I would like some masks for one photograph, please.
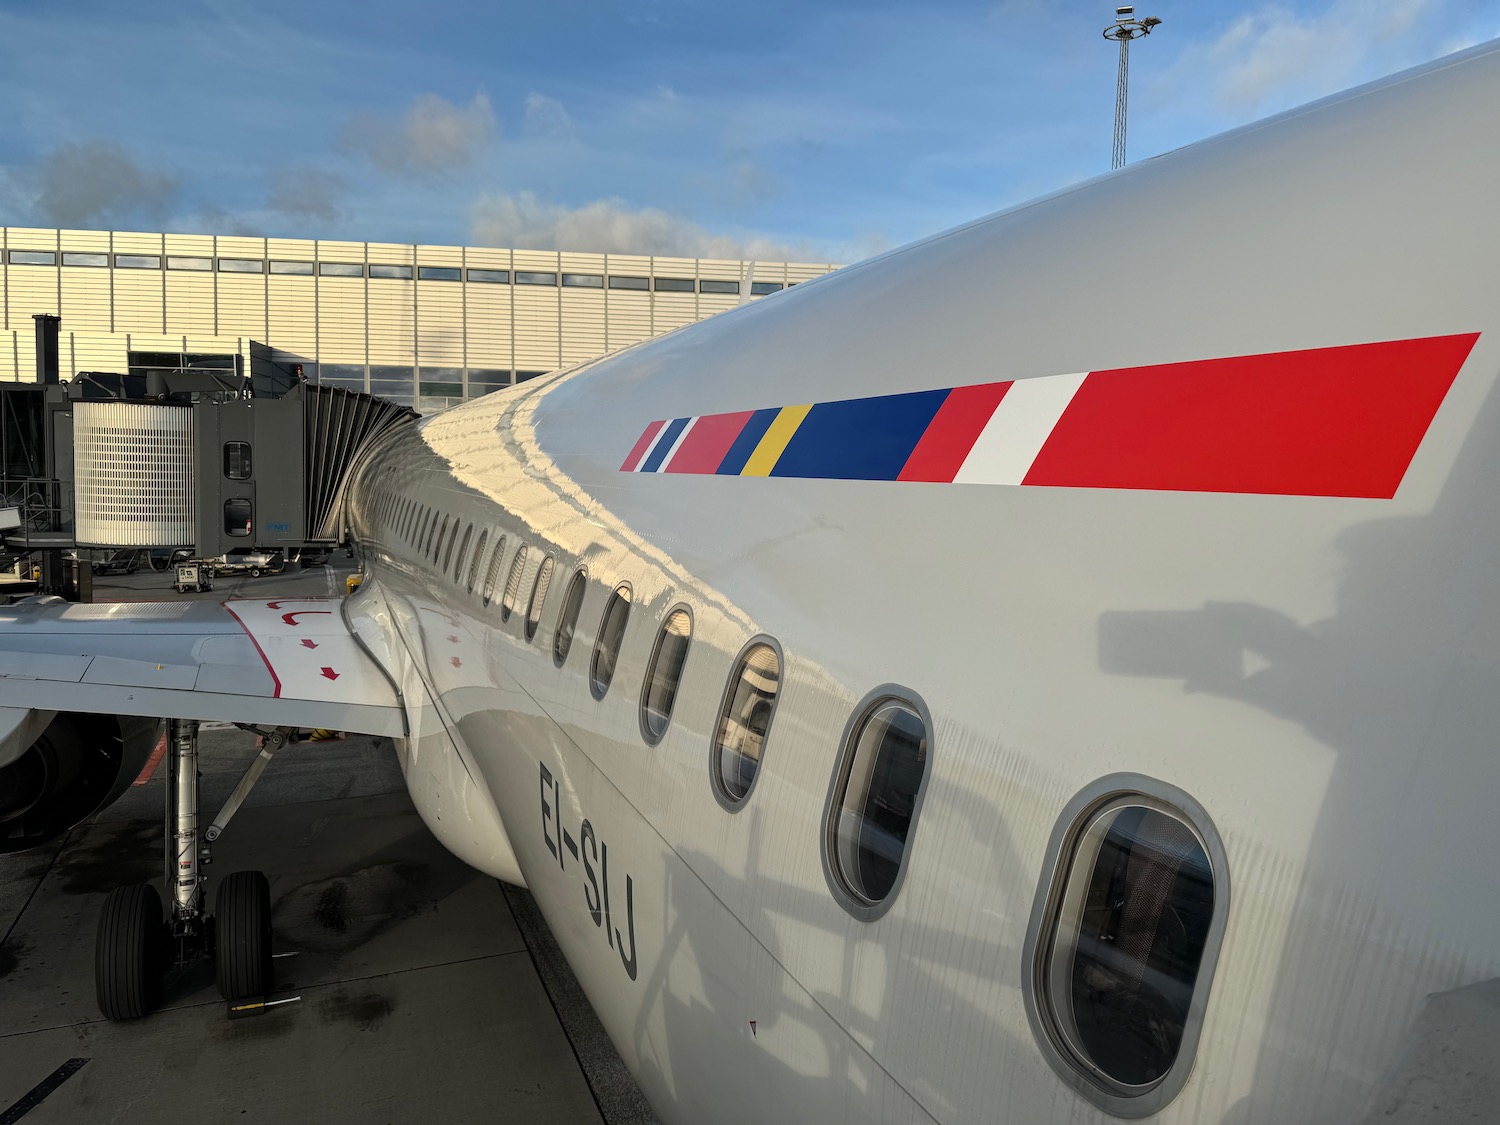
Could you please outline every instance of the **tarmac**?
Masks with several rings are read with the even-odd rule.
[[[271,882],[277,999],[291,1000],[254,1017],[231,1020],[215,988],[212,965],[203,963],[169,977],[160,1011],[139,1021],[109,1023],[98,1013],[93,984],[95,929],[104,897],[114,886],[150,880],[162,887],[164,771],[158,771],[112,806],[44,848],[0,859],[0,1125],[160,1122],[518,1122],[638,1125],[655,1121],[550,937],[529,895],[470,869],[438,845],[412,808],[389,740],[353,737],[339,741],[295,744],[278,755],[213,849],[206,894],[210,907],[219,878],[235,870],[262,869]],[[257,751],[253,734],[209,726],[201,732],[201,806],[210,820]],[[259,578],[222,578],[205,598],[342,592],[351,565],[340,556],[332,565]],[[97,600],[175,600],[169,573],[95,578]]]

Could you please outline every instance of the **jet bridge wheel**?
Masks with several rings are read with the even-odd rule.
[[[268,879],[259,870],[230,873],[221,881],[216,894],[215,927],[217,984],[222,997],[231,1001],[263,996],[271,991],[272,970],[271,916]]]
[[[154,888],[145,884],[114,888],[106,898],[97,930],[95,972],[98,1007],[108,1020],[137,1019],[153,1011],[159,1002],[168,958],[167,948],[168,936],[163,920],[161,899]]]

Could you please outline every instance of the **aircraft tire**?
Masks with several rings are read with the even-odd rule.
[[[105,900],[97,932],[95,967],[97,1003],[101,1012],[109,1020],[135,1019],[149,1014],[159,1004],[166,965],[167,939],[160,898],[154,887],[144,884],[114,888]]]
[[[249,572],[250,576],[257,578],[261,576],[262,572],[259,567],[252,567]]]
[[[229,874],[220,882],[215,899],[216,971],[218,990],[230,1002],[266,995],[271,990],[272,976],[271,916],[268,879],[260,871],[243,871]]]

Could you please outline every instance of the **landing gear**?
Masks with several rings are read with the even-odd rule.
[[[271,991],[272,967],[269,885],[265,876],[256,870],[231,873],[220,883],[216,896],[216,965],[218,990],[226,1000],[233,1001],[265,995]]]
[[[212,825],[199,834],[198,721],[169,719],[166,788],[166,884],[172,899],[164,922],[161,899],[154,888],[145,884],[117,888],[107,897],[98,927],[95,962],[96,990],[100,1011],[110,1020],[139,1018],[154,1010],[160,1000],[164,977],[169,970],[185,968],[204,958],[215,960],[218,989],[227,1001],[267,995],[272,985],[271,927],[269,885],[265,875],[257,871],[234,872],[223,879],[217,891],[213,916],[205,913],[202,868],[211,861],[210,844],[217,839],[277,749],[289,741],[290,729],[258,730],[265,744]]]
[[[154,888],[145,884],[115,888],[107,898],[100,918],[96,948],[96,990],[100,1011],[110,1020],[134,1019],[149,1014],[159,1002],[167,958],[168,935],[163,923],[161,898]]]

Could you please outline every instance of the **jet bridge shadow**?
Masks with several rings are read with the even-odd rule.
[[[1494,922],[1482,923],[1484,905],[1500,899],[1500,828],[1491,808],[1500,777],[1495,741],[1500,714],[1500,387],[1490,389],[1431,513],[1352,524],[1334,540],[1344,565],[1333,617],[1303,625],[1273,606],[1224,601],[1189,609],[1103,613],[1098,622],[1099,666],[1108,675],[1180,679],[1184,690],[1236,701],[1296,724],[1333,752],[1332,769],[1301,874],[1289,877],[1266,857],[1230,851],[1231,883],[1290,904],[1289,925],[1277,949],[1236,949],[1246,959],[1276,958],[1260,966],[1274,983],[1250,1091],[1224,1119],[1230,1125],[1269,1121],[1345,1121],[1382,1111],[1381,1072],[1402,1050],[1424,996],[1500,974]],[[1339,857],[1360,856],[1361,877],[1339,881]]]

